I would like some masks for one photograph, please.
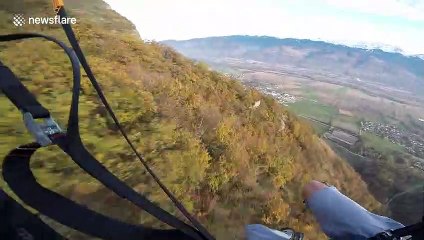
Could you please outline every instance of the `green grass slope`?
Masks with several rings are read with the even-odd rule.
[[[93,69],[114,109],[139,150],[143,153],[154,170],[177,197],[219,239],[243,239],[243,225],[250,223],[261,223],[278,228],[289,226],[306,233],[307,239],[326,239],[309,213],[304,211],[300,194],[302,185],[313,178],[328,181],[372,211],[380,206],[369,193],[365,184],[349,165],[338,157],[314,134],[309,126],[302,123],[275,101],[216,72],[209,71],[204,65],[197,65],[168,48],[155,43],[147,44],[140,39],[132,24],[112,10],[100,0],[84,1],[68,0],[68,12],[79,19],[74,29]],[[70,65],[62,51],[52,44],[37,40],[0,44],[0,59],[13,70],[51,112],[61,125],[65,126],[70,99],[71,77]],[[90,151],[109,169],[131,186],[171,212],[180,215],[134,157],[116,130],[89,84],[85,76],[83,80],[80,115],[82,138]],[[120,199],[78,168],[69,158],[53,146],[42,150],[36,154],[32,165],[38,179],[42,184],[95,210],[126,221],[160,227],[166,227],[125,201]],[[0,156],[6,155],[9,150],[31,140],[23,126],[19,112],[11,105],[5,97],[0,95]],[[66,39],[59,26],[27,26],[17,29],[11,23],[12,3],[0,3],[0,34],[22,31],[39,32]],[[49,0],[25,0],[25,10],[27,15],[52,16]],[[52,223],[71,239],[91,239],[56,224]],[[261,104],[257,109],[250,108],[260,99]],[[7,184],[0,180],[1,187],[7,189]]]

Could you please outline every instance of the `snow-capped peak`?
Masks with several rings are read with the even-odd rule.
[[[345,41],[341,40],[342,41],[326,41],[328,42],[336,44],[340,44],[351,47],[364,49],[372,51],[378,49],[386,52],[397,53],[407,56],[415,56],[419,57],[423,59],[424,58],[424,54],[417,54],[417,52],[411,52],[401,48],[397,46],[376,42],[349,41],[349,40]]]
[[[382,50],[386,52],[391,52],[398,53],[406,55],[408,55],[404,50],[399,47],[387,44],[379,43],[372,43],[358,42],[360,43],[353,44],[352,47],[360,48],[365,49],[371,50],[378,49]]]

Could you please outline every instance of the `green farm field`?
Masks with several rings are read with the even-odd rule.
[[[364,147],[368,148],[372,148],[378,152],[382,153],[384,155],[388,156],[392,155],[396,155],[405,151],[403,147],[399,145],[395,144],[391,142],[387,139],[382,138],[374,134],[369,133],[365,133],[361,135],[361,139],[363,142]]]
[[[332,118],[337,114],[338,110],[334,107],[309,100],[303,100],[296,102],[289,105],[289,110],[293,111],[295,114],[309,117],[326,123],[330,123]]]

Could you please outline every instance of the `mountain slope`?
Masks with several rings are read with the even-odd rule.
[[[371,50],[367,49],[355,48],[318,41],[295,39],[281,39],[264,36],[260,37],[250,36],[226,36],[224,37],[214,37],[181,41],[164,41],[163,43],[173,47],[180,52],[187,56],[192,58],[210,61],[225,61],[225,58],[233,58],[258,61],[270,64],[300,68],[304,68],[319,72],[323,71],[361,79],[385,85],[393,88],[405,90],[418,95],[424,91],[424,60],[416,56],[412,56],[408,57],[398,53],[391,53],[376,49]]]
[[[113,107],[139,150],[145,154],[147,160],[163,181],[218,239],[241,239],[243,235],[243,225],[249,223],[262,223],[278,228],[289,226],[306,233],[307,239],[325,239],[309,212],[305,212],[300,195],[302,185],[312,179],[320,179],[331,183],[372,211],[380,206],[368,191],[366,185],[348,164],[337,156],[314,134],[309,126],[301,122],[272,99],[250,89],[246,89],[235,81],[215,72],[209,71],[207,66],[196,64],[167,47],[155,43],[151,44],[143,43],[136,33],[132,24],[98,0],[87,1],[67,0],[68,12],[79,20],[74,29],[92,67]],[[51,112],[61,125],[65,126],[70,97],[71,77],[70,66],[62,51],[51,44],[36,40],[0,45],[0,59],[13,70]],[[130,152],[95,95],[86,78],[83,80],[81,103],[81,129],[83,140],[91,152],[114,173],[133,187],[171,212],[178,214],[175,209]],[[38,179],[46,186],[100,212],[134,223],[140,223],[157,227],[165,227],[141,211],[117,197],[83,172],[53,146],[37,153],[32,165]],[[21,117],[4,96],[0,96],[0,157],[19,144],[29,142],[29,137],[20,121]],[[46,16],[51,15],[50,1],[38,0],[25,0],[27,14]],[[0,11],[1,35],[18,31],[8,20],[13,12],[8,5],[3,4]],[[59,26],[25,26],[22,31],[35,31],[66,39]],[[91,239],[56,224],[51,223],[71,239]],[[1,180],[1,188],[8,188]],[[260,101],[258,108],[251,107]]]

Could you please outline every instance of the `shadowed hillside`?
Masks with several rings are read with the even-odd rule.
[[[277,228],[289,226],[306,233],[307,239],[325,239],[309,212],[305,211],[300,194],[301,185],[313,178],[330,182],[372,211],[380,207],[379,203],[370,195],[365,184],[349,165],[333,153],[330,148],[316,136],[308,125],[300,121],[275,101],[254,90],[245,88],[235,81],[183,57],[169,48],[156,43],[147,44],[140,39],[132,24],[112,10],[100,0],[83,1],[67,0],[68,12],[79,20],[74,29],[92,67],[114,109],[139,150],[163,181],[177,197],[219,239],[241,239],[243,235],[243,226],[248,223],[261,223]],[[37,40],[0,44],[0,60],[13,70],[51,112],[61,125],[65,126],[70,99],[71,77],[70,64],[61,50],[52,44]],[[88,148],[105,166],[130,185],[169,211],[178,215],[174,207],[135,159],[113,125],[88,82],[84,76],[80,109],[82,139]],[[133,223],[140,223],[157,227],[165,227],[157,221],[107,190],[81,170],[53,146],[36,153],[32,166],[40,183],[60,193],[103,213]],[[23,126],[20,114],[5,97],[0,95],[0,156],[5,156],[8,151],[20,144],[31,140]],[[19,30],[10,23],[12,7],[1,2],[0,19],[0,34],[22,31],[38,32],[66,39],[59,26],[26,26]],[[52,16],[49,0],[26,0],[25,15]],[[56,224],[52,224],[71,239],[91,239]],[[6,184],[1,180],[1,187],[7,189]],[[259,107],[251,107],[260,101]]]

